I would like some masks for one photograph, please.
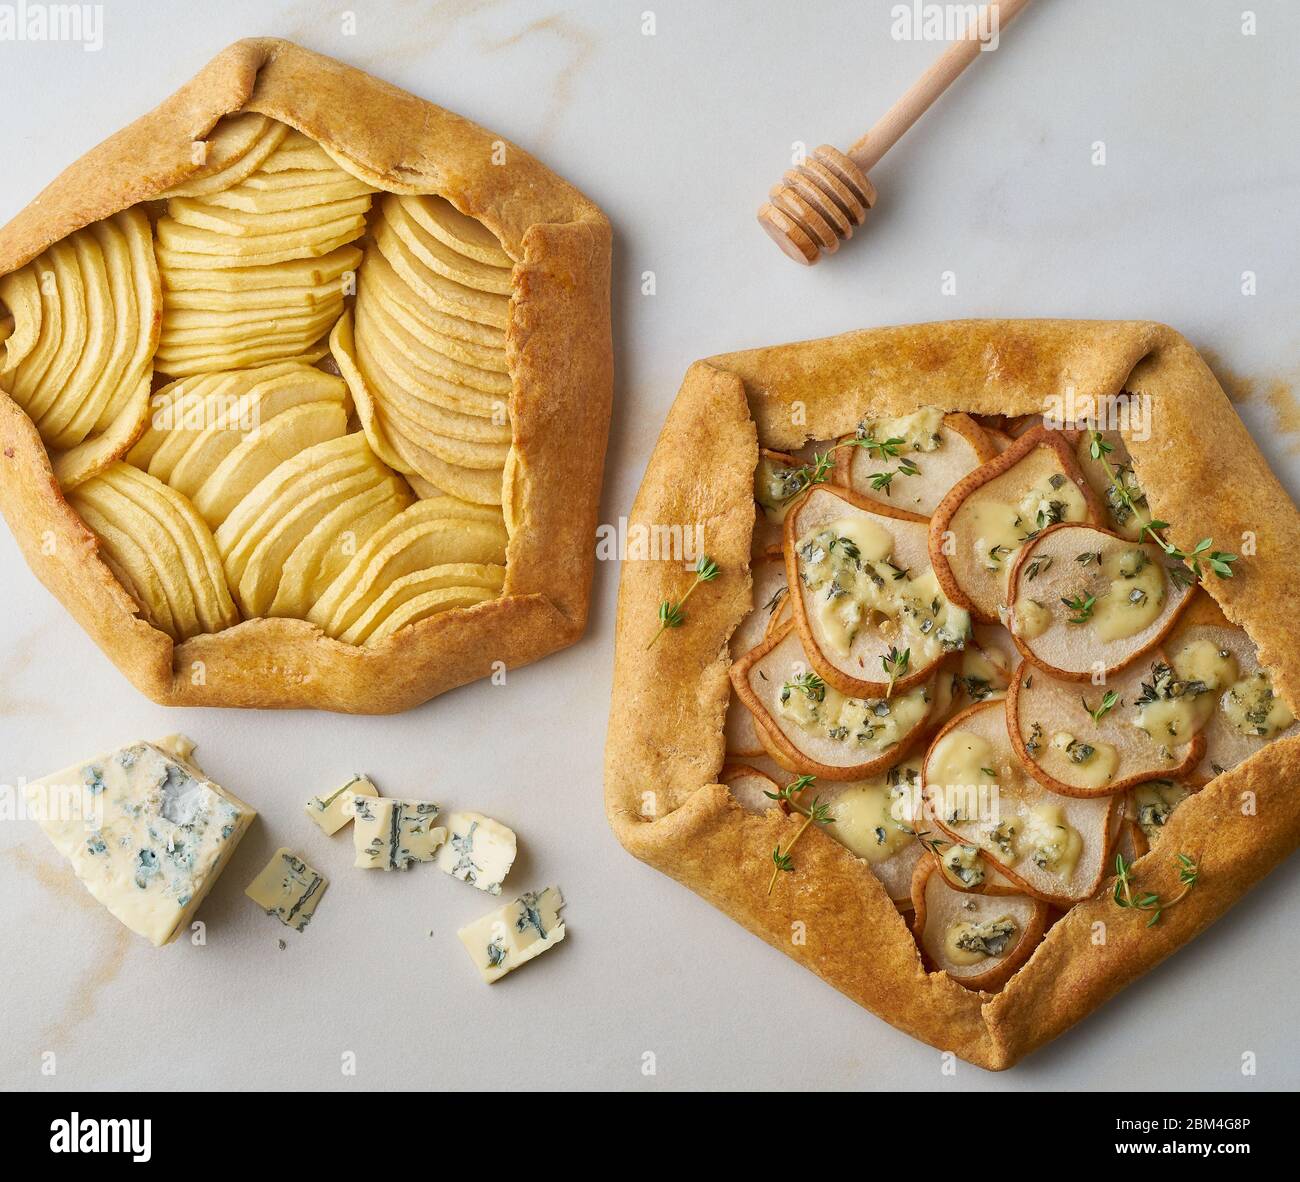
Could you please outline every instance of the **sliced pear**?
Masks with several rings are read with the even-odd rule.
[[[976,702],[1004,699],[1018,662],[1019,654],[1008,630],[998,625],[976,623],[972,627],[972,637],[961,654],[953,656],[953,714]]]
[[[1009,585],[1010,624],[1016,646],[1026,659],[1053,676],[1080,681],[1115,673],[1162,641],[1190,601],[1195,587],[1184,564],[1171,561],[1155,543],[1139,543],[1094,526],[1062,524],[1048,528],[1021,548],[1012,569]]]
[[[811,786],[803,792],[804,797],[815,796],[826,808],[831,822],[822,830],[865,862],[896,904],[911,907],[911,884],[914,867],[925,851],[916,834],[920,817],[913,817],[911,811],[918,800],[920,759],[913,758],[872,777],[855,781]]]
[[[214,529],[221,528],[236,508],[280,465],[305,451],[328,441],[341,439],[346,431],[346,412],[336,401],[321,401],[299,405],[275,416],[247,435],[229,452],[195,494],[194,503],[206,522]]]
[[[1162,653],[1158,650],[1117,673],[1100,686],[1057,678],[1024,661],[1011,684],[1006,701],[1006,716],[1016,750],[1032,774],[1052,791],[1082,797],[1112,795],[1146,779],[1183,776],[1193,768],[1204,750],[1204,739],[1188,726],[1171,733],[1166,705],[1171,680]]]
[[[309,137],[293,129],[263,165],[262,172],[272,173],[304,169],[332,174],[346,175],[320,145]]]
[[[938,869],[954,890],[992,895],[1020,895],[1024,888],[1003,874],[997,861],[983,852],[976,846],[950,842],[940,835],[929,833],[924,827],[930,822],[923,809],[923,816],[918,828],[922,830],[922,840],[938,863]]]
[[[728,787],[733,797],[748,812],[763,812],[777,803],[766,794],[779,792],[778,784],[763,772],[749,765],[737,763],[728,763],[721,769],[718,782]]]
[[[915,867],[911,890],[914,912],[913,931],[928,964],[970,990],[992,992],[999,990],[1027,960],[1044,936],[1049,910],[1045,902],[1023,895],[976,894],[955,889],[941,872],[934,857],[928,854]]]
[[[172,376],[183,376],[224,367],[256,367],[272,361],[290,359],[306,364],[315,364],[329,351],[323,333],[320,338],[282,339],[247,348],[221,350],[208,345],[197,349],[157,354],[157,369]]]
[[[386,617],[365,642],[367,646],[374,647],[384,643],[401,630],[429,618],[452,610],[469,608],[499,597],[499,591],[480,587],[458,587],[427,592],[402,604]]]
[[[795,627],[791,622],[731,666],[730,675],[736,692],[755,719],[759,736],[776,762],[792,770],[832,780],[861,780],[898,763],[921,736],[933,703],[933,682],[924,683],[886,698],[848,698],[812,672]]]
[[[1268,670],[1259,663],[1257,650],[1247,633],[1229,622],[1209,594],[1200,589],[1165,644],[1170,672],[1156,682],[1160,700],[1145,707],[1151,722],[1198,731],[1206,743],[1202,757],[1192,774],[1201,783],[1236,766],[1274,739],[1293,736],[1300,731],[1288,705],[1275,694]]]
[[[866,499],[929,518],[948,491],[963,477],[998,454],[997,448],[977,422],[964,413],[946,414],[936,408],[924,408],[908,416],[864,420],[859,433],[839,442],[852,445],[845,460],[835,464],[834,481]]]
[[[299,171],[278,173],[254,178],[224,191],[205,196],[205,208],[210,213],[220,210],[257,214],[272,214],[289,209],[329,204],[370,194],[373,190],[354,177],[340,178],[324,172]]]
[[[754,554],[781,554],[784,539],[784,522],[787,514],[799,495],[808,487],[806,470],[795,456],[760,447],[759,458],[754,477],[754,494],[756,513],[751,549]]]
[[[950,601],[969,610],[976,620],[994,624],[1007,600],[1007,579],[1017,550],[1051,524],[1082,521],[1100,526],[1101,505],[1078,469],[1067,434],[1038,426],[1026,432],[1006,451],[968,474],[951,489],[936,508],[930,523],[930,554],[936,576]]]
[[[1118,797],[1087,799],[1055,793],[1030,776],[1012,746],[1002,702],[982,702],[950,720],[927,750],[922,776],[927,819],[954,842],[977,847],[996,862],[999,872],[1035,897],[1066,907],[1095,894],[1107,869],[1114,811],[1120,807]]]
[[[778,553],[755,559],[751,567],[753,608],[742,620],[730,638],[729,647],[733,661],[762,643],[779,610],[788,599],[784,561]],[[753,716],[734,692],[730,698],[724,726],[726,749],[729,755],[752,757],[763,755],[766,750],[757,733]]]
[[[904,690],[929,679],[945,654],[962,649],[970,630],[969,614],[947,602],[928,563],[926,521],[864,500],[844,489],[817,485],[792,508],[785,520],[785,558],[795,620],[809,661],[822,678],[841,692],[862,697],[881,697],[891,688]]]
[[[751,566],[751,590],[753,607],[741,621],[732,635],[729,644],[733,659],[746,653],[763,641],[771,618],[787,596],[787,588],[785,564],[778,555],[756,559]]]
[[[503,497],[504,467],[477,470],[450,463],[414,442],[397,425],[383,424],[385,432],[404,464],[441,492],[479,505],[500,507]]]
[[[392,617],[410,618],[406,606],[418,599],[426,606],[436,602],[451,603],[455,606],[467,606],[463,596],[435,598],[429,593],[452,590],[462,592],[483,590],[494,593],[493,597],[501,592],[506,574],[504,565],[465,563],[448,563],[419,570],[397,577],[372,598],[363,613],[337,638],[345,643],[357,645],[369,643],[373,635],[390,633],[396,629],[384,627]]]
[[[360,549],[374,534],[411,504],[412,497],[404,481],[393,474],[379,485],[340,505],[318,523],[298,545],[285,563],[276,596],[266,615],[305,618],[310,609]]]
[[[358,363],[352,320],[352,311],[347,309],[331,331],[330,342],[331,353],[351,393],[362,428],[372,448],[381,459],[392,468],[409,475],[415,470],[397,450],[390,439],[385,425],[380,420],[372,393]]]
[[[1122,433],[1115,430],[1100,431],[1104,443],[1110,447],[1109,453],[1094,443],[1092,431],[1081,431],[1076,447],[1076,457],[1081,471],[1105,508],[1106,525],[1124,538],[1135,540],[1140,537],[1144,524],[1151,519],[1146,496],[1137,479],[1132,460]]]

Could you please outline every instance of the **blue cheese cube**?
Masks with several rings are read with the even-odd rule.
[[[415,861],[432,861],[447,835],[446,829],[432,825],[440,809],[434,802],[381,798],[354,797],[354,843],[357,867],[383,870],[406,869]]]
[[[459,930],[458,934],[486,983],[492,983],[564,939],[566,932],[564,922],[558,915],[565,902],[558,887],[549,887],[539,892],[527,892],[514,901]]]
[[[437,863],[442,870],[454,877],[495,895],[501,894],[503,881],[510,869],[517,854],[517,839],[513,831],[498,822],[480,814],[469,812],[454,812],[448,816],[449,839],[439,852]]]
[[[326,835],[332,835],[353,819],[355,797],[360,796],[378,797],[379,792],[367,776],[357,774],[342,786],[327,794],[312,797],[306,804],[306,813],[321,829]]]
[[[265,868],[246,889],[246,895],[283,924],[301,932],[307,927],[322,896],[328,885],[328,879],[316,871],[289,848],[280,848]]]
[[[252,808],[204,777],[203,773],[183,756],[193,750],[186,740],[171,740],[167,748],[142,741],[26,785],[27,808],[85,886],[120,922],[158,947],[171,941],[187,923],[225,866],[256,813]]]

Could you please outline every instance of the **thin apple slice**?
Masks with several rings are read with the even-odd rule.
[[[1170,656],[1170,688],[1182,691],[1148,707],[1148,713],[1178,728],[1193,727],[1204,737],[1204,754],[1192,774],[1203,781],[1232,768],[1275,739],[1300,734],[1300,728],[1285,702],[1274,693],[1269,671],[1259,663],[1256,646],[1244,630],[1231,624],[1207,592],[1200,591],[1173,631],[1165,647]]]
[[[1114,674],[1161,642],[1192,598],[1194,587],[1185,564],[1171,562],[1160,547],[1151,542],[1139,543],[1090,525],[1061,524],[1048,528],[1020,549],[1010,576],[1010,623],[1014,642],[1025,659],[1055,677],[1081,681]]]
[[[945,972],[960,985],[975,991],[997,991],[1025,963],[1045,934],[1049,910],[1045,902],[1023,895],[978,894],[955,889],[939,870],[935,857],[927,855],[915,867],[911,887],[914,912],[913,931],[927,962],[934,970]]]
[[[732,682],[743,703],[755,717],[759,736],[777,762],[799,772],[833,780],[862,780],[899,762],[921,736],[933,703],[933,682],[925,682],[906,691],[898,691],[890,698],[848,698],[812,672],[795,628],[791,622],[731,667]]]
[[[1083,797],[1103,796],[1120,792],[1147,779],[1184,776],[1196,765],[1204,749],[1204,740],[1192,727],[1168,728],[1170,694],[1177,690],[1162,652],[1157,651],[1126,667],[1100,687],[1054,677],[1024,661],[1011,684],[1006,703],[1006,717],[1012,741],[1030,773],[1054,792]]]
[[[866,501],[845,489],[817,486],[801,499],[785,521],[785,559],[794,615],[805,650],[818,675],[843,693],[864,697],[878,697],[928,681],[945,654],[962,649],[970,631],[969,615],[946,600],[928,563],[927,528],[924,519]]]
[[[934,571],[946,595],[955,604],[968,609],[977,621],[996,623],[1007,600],[1007,579],[1017,551],[1046,527],[1063,521],[1102,524],[1102,507],[1080,471],[1071,449],[1072,436],[1040,426],[1030,429],[1003,453],[966,476],[946,494],[931,518],[929,544]]]
[[[843,438],[840,443],[854,445],[847,462],[835,465],[835,482],[871,501],[930,517],[949,490],[972,470],[995,458],[999,451],[976,420],[963,413],[945,414],[937,408],[926,408],[904,417],[865,420],[856,435]]]
[[[210,527],[219,530],[260,483],[282,464],[318,445],[346,438],[347,415],[343,406],[334,401],[318,401],[297,405],[273,417],[245,436],[229,452],[196,491],[193,503]]]
[[[952,841],[978,847],[997,862],[1001,873],[1034,896],[1065,907],[1094,895],[1106,870],[1113,812],[1121,806],[1116,798],[1083,799],[1053,792],[1031,777],[1012,746],[1002,702],[978,703],[949,722],[928,748],[923,769],[923,786],[928,816]]]

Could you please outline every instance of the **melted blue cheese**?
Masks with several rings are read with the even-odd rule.
[[[328,885],[328,879],[316,871],[290,849],[280,848],[265,868],[245,890],[246,895],[268,914],[277,918],[283,924],[301,932],[308,926],[316,908]]]
[[[549,887],[539,892],[526,892],[517,899],[459,930],[458,935],[486,983],[491,983],[536,957],[566,937],[565,925],[558,913],[565,903],[558,887]]]
[[[152,743],[139,742],[31,783],[25,789],[28,809],[89,891],[123,924],[158,947],[171,941],[189,921],[256,814],[254,809],[205,778],[198,769]],[[169,743],[173,752],[193,750],[189,743]]]
[[[357,774],[340,787],[327,794],[312,797],[306,804],[305,811],[326,835],[332,835],[353,819],[355,797],[360,796],[379,797],[378,790],[368,777]]]
[[[863,517],[845,517],[808,532],[795,544],[799,577],[811,593],[809,604],[820,626],[821,638],[839,656],[848,656],[859,630],[871,623],[897,647],[911,649],[913,667],[931,663],[944,653],[962,649],[970,632],[970,613],[949,603],[930,568],[916,576],[890,562],[895,542],[887,529]]]
[[[354,830],[355,866],[359,868],[391,870],[406,869],[415,861],[433,861],[447,834],[446,829],[433,825],[440,808],[434,802],[381,798],[354,797]]]
[[[438,853],[437,864],[446,873],[496,896],[501,893],[503,881],[509,871],[517,854],[517,839],[513,831],[498,822],[480,814],[469,812],[453,812],[448,816],[449,838]]]
[[[886,699],[864,699],[848,697],[812,674],[783,684],[777,700],[777,715],[813,736],[841,743],[850,748],[876,755],[896,745],[926,717],[930,702],[929,686],[924,684]]]

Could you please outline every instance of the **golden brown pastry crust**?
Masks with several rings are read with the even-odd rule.
[[[632,524],[705,524],[704,546],[722,574],[691,598],[687,622],[646,652],[660,602],[683,591],[680,563],[626,562],[620,589],[614,686],[606,763],[606,807],[613,828],[628,851],[678,880],[897,1028],[988,1069],[1004,1069],[1068,1028],[1210,924],[1300,843],[1300,815],[1291,786],[1300,771],[1300,739],[1277,740],[1179,805],[1159,844],[1133,867],[1135,883],[1168,897],[1179,890],[1173,852],[1186,851],[1201,862],[1199,885],[1151,929],[1144,914],[1115,907],[1107,891],[1069,910],[998,995],[975,993],[926,968],[905,922],[865,863],[814,826],[797,847],[797,869],[765,895],[773,848],[799,822],[777,811],[746,813],[717,780],[725,759],[722,726],[728,698],[728,637],[750,607],[750,538],[756,517],[751,484],[759,444],[788,451],[848,433],[864,414],[896,417],[926,405],[976,414],[1039,414],[1048,395],[1112,395],[1126,389],[1152,398],[1152,437],[1129,444],[1154,516],[1173,523],[1171,537],[1183,549],[1210,535],[1222,546],[1253,530],[1258,552],[1239,560],[1233,580],[1211,580],[1208,589],[1232,621],[1247,629],[1291,709],[1300,705],[1300,665],[1289,630],[1300,604],[1290,556],[1300,547],[1300,517],[1199,355],[1178,333],[1157,323],[995,320],[901,326],[715,357],[689,368],[631,512]],[[1232,480],[1223,482],[1217,456],[1233,456]],[[1242,815],[1242,793],[1254,794],[1254,815]]]
[[[96,540],[63,499],[37,431],[12,400],[0,393],[0,506],[32,570],[139,689],[160,704],[329,709],[360,713],[395,713],[490,673],[495,661],[518,667],[574,642],[585,628],[594,558],[593,544],[612,396],[612,356],[609,288],[611,229],[601,210],[525,152],[467,120],[357,70],[284,41],[260,37],[232,44],[168,100],[73,163],[0,232],[0,276],[16,269],[71,232],[177,185],[196,171],[191,149],[226,115],[243,110],[264,114],[300,130],[380,186],[404,193],[438,193],[494,231],[516,263],[507,339],[515,452],[507,513],[513,529],[502,598],[424,620],[371,649],[344,645],[299,620],[257,619],[177,645],[139,618],[138,609],[98,556]]]

